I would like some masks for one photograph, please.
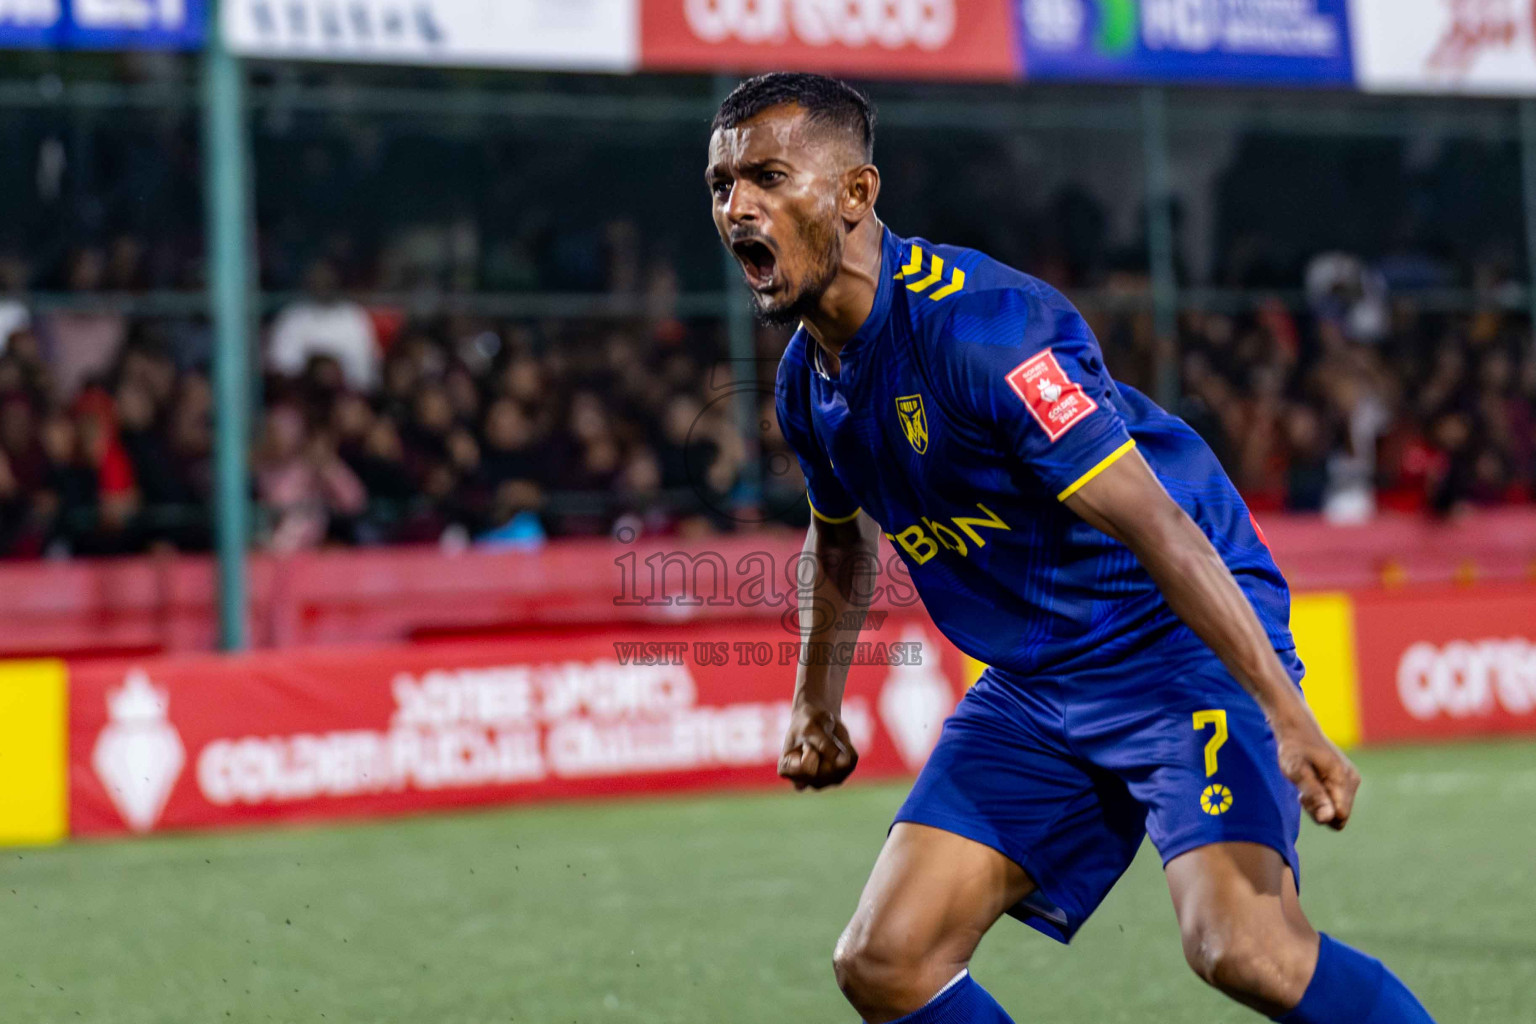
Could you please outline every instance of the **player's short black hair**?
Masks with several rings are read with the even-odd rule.
[[[797,72],[772,72],[750,78],[740,83],[721,104],[713,120],[711,131],[731,128],[772,107],[794,103],[806,110],[810,120],[849,131],[861,141],[865,160],[872,160],[876,114],[873,104],[861,91],[840,80],[816,74]]]

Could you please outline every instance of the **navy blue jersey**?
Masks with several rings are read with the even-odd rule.
[[[1086,523],[1061,503],[1076,490],[1134,448],[1146,459],[1169,494],[1199,525],[1241,585],[1277,650],[1291,649],[1288,589],[1242,500],[1210,449],[1188,425],[1107,374],[1098,342],[1074,307],[1052,287],[975,251],[898,237],[886,229],[877,295],[869,318],[842,350],[838,375],[827,374],[817,346],[802,327],[791,340],[781,361],[776,390],[780,426],[802,465],[814,514],[833,523],[863,513],[873,517],[902,557],[935,624],[962,650],[990,666],[1023,675],[1101,664],[1137,653],[1181,626],[1145,570],[1127,548]]]

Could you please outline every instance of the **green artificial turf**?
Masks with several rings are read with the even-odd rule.
[[[832,984],[829,951],[854,902],[904,788],[854,785],[843,791],[574,805],[310,829],[195,835],[0,853],[0,1022],[113,1022],[323,1021],[728,1024],[854,1021]],[[1383,958],[1417,990],[1442,1023],[1529,1024],[1536,1015],[1536,744],[1502,743],[1360,753],[1366,783],[1355,821],[1343,836],[1308,827],[1303,837],[1304,902],[1317,925]],[[1156,857],[1145,847],[1141,858],[1069,949],[1005,919],[983,944],[974,972],[1021,1021],[1060,1024],[1259,1021],[1204,989],[1185,968]]]

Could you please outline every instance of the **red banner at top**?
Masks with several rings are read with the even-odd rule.
[[[1007,0],[647,0],[641,6],[641,65],[648,70],[705,70],[726,67],[762,70],[803,70],[876,77],[964,79],[1014,79],[1021,67]]]

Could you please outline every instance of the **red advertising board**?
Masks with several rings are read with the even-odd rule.
[[[775,769],[786,724],[799,644],[772,620],[669,627],[640,627],[497,642],[272,652],[229,658],[202,656],[74,665],[71,672],[69,740],[70,832],[91,835],[379,814],[554,798],[776,784]],[[962,660],[924,618],[892,616],[865,631],[849,679],[844,711],[865,778],[906,774],[921,766],[962,689]]]
[[[1364,593],[1354,599],[1362,736],[1366,742],[1440,739],[1503,733],[1536,732],[1536,590],[1487,586],[1474,589],[1422,591],[1398,595]]]
[[[641,66],[647,70],[709,70],[723,68],[820,71],[860,76],[957,79],[1010,79],[1018,77],[1021,66],[1009,0],[873,0],[851,3],[846,0],[644,0],[641,6]]]

